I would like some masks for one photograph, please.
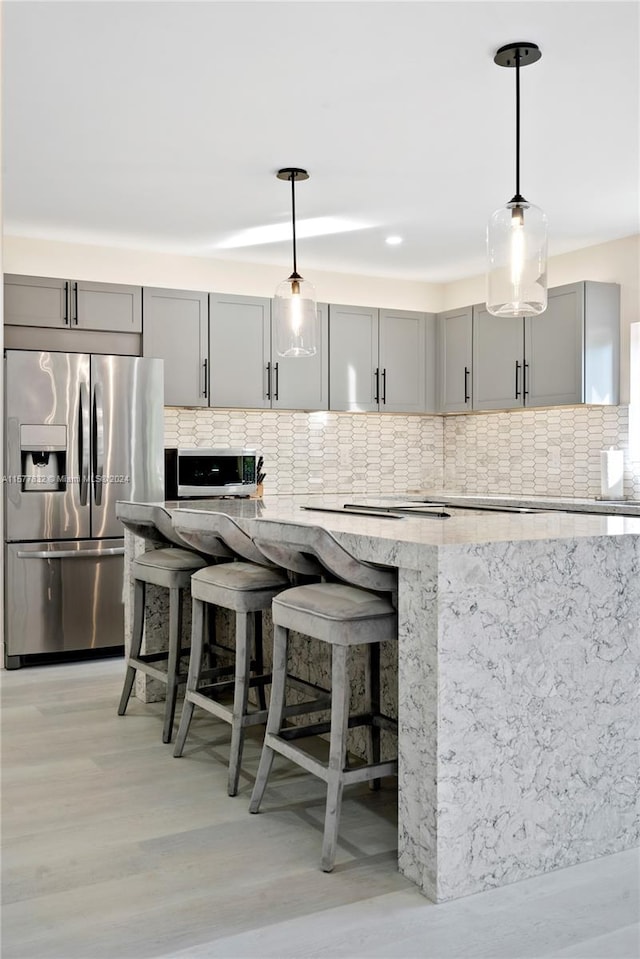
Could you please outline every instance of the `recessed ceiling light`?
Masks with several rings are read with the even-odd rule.
[[[400,245],[403,241],[402,237],[394,235],[387,237],[385,241],[387,245]]]

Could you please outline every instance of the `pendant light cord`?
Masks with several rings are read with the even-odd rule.
[[[296,229],[295,206],[295,173],[291,173],[292,207],[292,225],[293,247],[293,276],[297,278],[296,238]]]

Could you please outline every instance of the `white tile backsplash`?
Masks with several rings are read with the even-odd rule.
[[[595,407],[589,406],[470,414],[455,416],[415,415],[176,408],[165,408],[165,442],[167,446],[255,446],[265,458],[265,493],[355,492],[372,493],[420,489],[440,489],[461,493],[535,494],[552,496],[593,497],[600,494],[600,450],[612,447],[625,449],[625,495],[640,501],[640,464],[628,461],[629,407]]]

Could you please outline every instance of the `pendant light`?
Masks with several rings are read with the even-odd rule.
[[[487,226],[487,309],[490,314],[506,317],[534,316],[543,312],[547,305],[547,218],[542,210],[525,200],[520,191],[520,68],[541,59],[541,50],[533,43],[517,42],[503,46],[495,54],[494,61],[497,65],[515,69],[516,83],[516,192],[506,206],[494,212]]]
[[[316,354],[317,328],[317,308],[314,286],[299,275],[297,271],[295,205],[295,182],[308,179],[309,175],[305,170],[293,167],[280,169],[277,173],[278,179],[291,181],[292,208],[293,270],[290,276],[279,285],[275,293],[273,304],[276,350],[279,356],[288,357],[302,357]]]

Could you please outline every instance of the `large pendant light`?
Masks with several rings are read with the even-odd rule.
[[[293,258],[293,270],[290,276],[279,285],[275,293],[273,304],[276,348],[278,355],[285,357],[301,357],[316,354],[317,330],[317,306],[314,286],[297,273],[295,203],[295,182],[308,179],[309,175],[305,170],[298,168],[283,168],[278,171],[277,178],[291,181],[292,209]]]
[[[543,312],[547,305],[547,218],[542,210],[525,200],[520,191],[520,68],[541,59],[541,52],[537,44],[520,42],[502,46],[495,55],[494,61],[497,65],[515,69],[516,83],[516,193],[506,205],[492,214],[487,227],[487,309],[490,314],[507,317],[535,316]]]

